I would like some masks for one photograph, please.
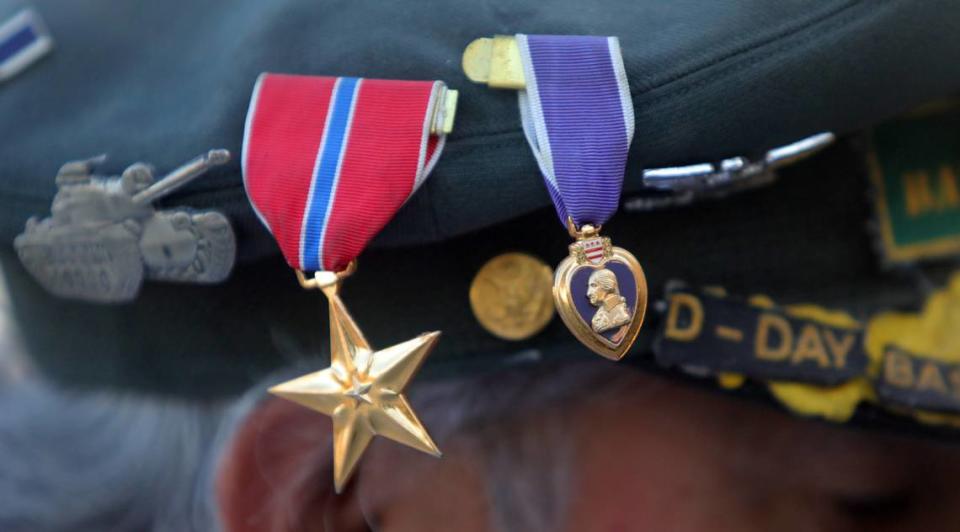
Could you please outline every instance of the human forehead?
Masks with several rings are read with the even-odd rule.
[[[926,502],[923,490],[913,490],[925,478],[942,485],[959,482],[960,465],[931,469],[930,464],[959,463],[956,449],[884,435],[858,433],[788,416],[768,407],[659,380],[637,372],[627,377],[615,377],[611,385],[576,405],[548,404],[512,423],[501,420],[493,425],[511,425],[515,436],[534,445],[543,456],[551,456],[546,467],[564,481],[564,498],[543,518],[565,524],[556,530],[718,529],[709,520],[723,512],[725,530],[770,530],[779,519],[797,523],[797,530],[822,527],[851,529],[858,521],[857,505],[876,499],[905,496],[920,509]],[[427,463],[411,475],[418,480],[388,493],[385,478],[397,465],[397,455],[383,448],[362,483],[365,500],[396,530],[431,530],[440,515],[469,515],[467,530],[488,530],[511,505],[488,495],[492,489],[509,490],[546,474],[518,456],[513,464],[498,463],[504,457],[479,451],[477,436],[466,429],[446,449],[449,463]],[[935,521],[960,517],[960,504],[953,504],[954,513],[930,509],[925,515]],[[771,502],[774,511],[747,503],[761,497]],[[788,461],[804,465],[786,471],[779,465]],[[499,469],[509,470],[512,482],[496,476]],[[631,453],[614,453],[610,450],[629,448]],[[541,498],[553,492],[544,488]]]

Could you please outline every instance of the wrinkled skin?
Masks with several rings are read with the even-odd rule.
[[[561,530],[584,532],[643,531],[833,531],[960,530],[960,446],[798,419],[770,407],[637,372],[628,386],[586,397],[564,417],[573,454],[566,515],[560,515]],[[222,466],[217,492],[228,532],[261,530],[360,531],[489,531],[492,513],[484,463],[471,449],[469,434],[459,435],[441,444],[445,456],[440,461],[376,438],[346,494],[334,497],[328,462],[329,421],[300,407],[277,399],[266,401],[241,428]],[[549,412],[519,420],[514,429],[536,433]]]

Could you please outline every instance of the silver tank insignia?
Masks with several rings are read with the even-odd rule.
[[[182,209],[156,210],[152,203],[214,167],[228,162],[231,154],[226,150],[211,150],[176,169],[158,181],[154,179],[152,166],[141,163],[132,164],[119,176],[104,177],[92,174],[94,167],[103,162],[104,156],[63,164],[56,177],[58,191],[53,200],[49,218],[27,220],[25,231],[15,239],[14,244],[21,262],[37,281],[53,294],[62,297],[100,303],[126,302],[135,298],[144,279],[181,282],[214,283],[224,280],[230,273],[236,254],[235,236],[227,218],[219,212]]]

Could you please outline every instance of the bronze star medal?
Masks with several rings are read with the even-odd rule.
[[[335,488],[341,493],[375,434],[434,455],[441,454],[402,393],[436,343],[440,332],[432,332],[377,352],[370,346],[338,295],[341,282],[356,269],[356,259],[370,242],[426,180],[443,150],[445,136],[452,130],[458,93],[441,82],[310,76],[264,73],[259,76],[251,99],[244,132],[242,169],[244,188],[256,214],[277,241],[287,263],[296,271],[300,284],[307,289],[320,289],[329,300],[331,367],[275,386],[270,392],[332,417]],[[310,280],[303,272],[316,272]]]
[[[308,280],[298,271],[298,277],[305,288],[320,288],[329,300],[331,351],[331,364],[329,368],[282,383],[270,389],[271,393],[330,416],[333,422],[334,477],[336,492],[341,493],[374,435],[379,435],[438,457],[441,453],[413,411],[402,392],[438,340],[440,332],[431,332],[379,351],[372,349],[338,295],[341,279],[352,271],[352,267],[344,273],[318,272],[313,280]]]

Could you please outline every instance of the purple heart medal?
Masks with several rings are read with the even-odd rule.
[[[525,35],[519,34],[514,37],[499,36],[473,41],[464,53],[463,66],[470,80],[487,83],[492,87],[519,89],[519,104],[524,132],[535,156],[559,217],[575,241],[569,247],[569,254],[556,269],[553,292],[557,310],[566,325],[582,343],[600,355],[613,360],[621,359],[637,338],[646,310],[647,286],[641,265],[629,251],[613,246],[609,238],[600,235],[601,226],[616,212],[620,197],[627,156],[634,129],[633,107],[617,37]]]

